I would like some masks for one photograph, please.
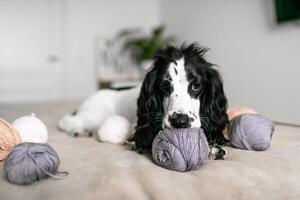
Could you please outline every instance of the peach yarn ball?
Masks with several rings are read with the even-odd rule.
[[[3,161],[10,152],[15,146],[21,142],[21,140],[20,136],[18,132],[15,128],[11,127],[13,126],[4,120],[5,119],[0,118],[0,162]]]
[[[234,107],[230,109],[229,109],[227,113],[229,120],[230,121],[237,116],[241,115],[242,114],[257,114],[257,113],[254,109],[247,107]]]

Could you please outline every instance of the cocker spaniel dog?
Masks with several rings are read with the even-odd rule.
[[[135,142],[135,149],[141,153],[150,151],[152,144],[154,138],[161,129],[168,128],[177,128],[202,127],[207,138],[211,148],[210,159],[224,159],[226,152],[223,146],[227,141],[223,135],[223,131],[228,123],[228,118],[226,113],[227,107],[227,100],[224,93],[222,80],[219,72],[215,69],[215,65],[206,61],[203,56],[207,52],[207,48],[194,44],[190,45],[183,45],[179,48],[175,46],[169,46],[163,49],[159,49],[154,58],[154,62],[144,79],[142,85],[138,87],[126,90],[101,90],[89,97],[74,113],[67,115],[60,120],[59,124],[59,128],[64,131],[76,135],[81,135],[92,132],[96,132],[102,125],[108,117],[116,114],[124,117],[136,125],[130,134],[114,137],[108,142],[115,143],[123,143],[130,138]]]

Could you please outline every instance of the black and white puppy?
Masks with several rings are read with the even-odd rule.
[[[151,149],[152,142],[158,131],[164,128],[177,128],[202,127],[210,145],[213,159],[223,159],[225,155],[225,150],[221,147],[227,142],[223,135],[223,131],[228,122],[228,118],[226,113],[227,107],[227,101],[224,93],[222,80],[219,73],[214,67],[214,65],[206,61],[203,56],[207,51],[207,49],[196,44],[192,44],[188,46],[183,45],[180,49],[173,46],[169,46],[165,49],[159,50],[156,54],[153,68],[147,73],[142,85],[138,100],[137,115],[138,119],[134,137],[137,150],[142,152]]]
[[[136,124],[135,129],[131,134],[120,136],[110,136],[110,143],[123,143],[127,139],[132,138],[135,142],[137,152],[149,152],[154,138],[161,129],[166,128],[178,128],[199,127],[203,128],[211,148],[210,159],[224,159],[226,152],[222,146],[227,142],[223,135],[223,131],[228,122],[226,111],[227,109],[227,101],[224,93],[222,80],[219,73],[214,67],[214,65],[206,61],[203,57],[207,49],[196,44],[192,44],[179,47],[171,46],[158,50],[155,56],[153,65],[146,75],[144,79],[141,87],[131,89],[122,91],[106,90],[101,90],[89,97],[76,111],[73,115],[67,115],[59,121],[59,128],[74,135],[80,135],[89,132],[96,132],[102,125],[107,118],[116,114],[125,117],[132,122]]]

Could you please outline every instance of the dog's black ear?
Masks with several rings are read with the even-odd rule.
[[[162,97],[159,92],[157,85],[158,72],[155,65],[145,76],[137,102],[137,125],[135,131],[134,138],[136,145],[137,149],[146,149],[150,150],[151,148],[153,139],[161,128],[163,115]]]
[[[227,110],[227,100],[225,94],[224,95],[223,83],[222,79],[218,71],[211,66],[206,69],[203,79],[202,78],[204,88],[202,93],[200,95],[200,101],[201,105],[200,108],[201,122],[203,126],[205,133],[210,144],[219,144],[221,145],[227,142],[223,134],[223,131],[228,123],[228,117],[226,112]]]

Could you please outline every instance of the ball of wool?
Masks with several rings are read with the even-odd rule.
[[[227,113],[229,120],[231,120],[239,115],[246,114],[257,114],[257,113],[254,109],[247,107],[234,107],[230,109],[229,109]]]
[[[16,119],[12,124],[13,127],[19,132],[21,139],[22,142],[29,142],[42,143],[46,143],[48,139],[48,132],[47,128],[43,122],[32,113],[30,116],[24,116]]]
[[[98,139],[103,142],[105,142],[117,144],[124,144],[126,140],[130,137],[130,133],[132,133],[131,127],[131,123],[125,118],[119,115],[113,115],[109,117],[103,122],[98,130],[97,135],[98,133]]]
[[[5,119],[0,118],[0,162],[4,160],[9,153],[15,146],[21,142],[21,139],[19,134],[17,130],[12,127],[13,126],[4,120]]]
[[[15,146],[15,148],[11,151],[7,157],[4,162],[4,170],[7,178],[9,182],[22,185],[29,184],[49,176],[53,176],[57,171],[58,167],[60,163],[60,159],[55,151],[51,146],[47,144],[35,143],[31,143],[25,142],[27,143],[21,143]]]
[[[209,148],[207,140],[204,133],[202,129],[196,128],[186,128],[182,129],[165,129],[159,132],[155,138],[152,145],[152,153],[154,162],[158,165],[165,168],[181,172],[194,170],[198,169],[205,163],[208,158],[209,152]]]
[[[274,130],[273,122],[261,115],[255,114],[244,114],[238,116],[231,120],[229,125],[229,129],[231,145],[237,148],[249,150],[261,151],[265,150],[269,148]]]

